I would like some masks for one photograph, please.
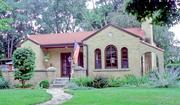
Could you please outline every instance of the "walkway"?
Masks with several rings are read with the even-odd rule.
[[[71,99],[72,97],[72,95],[65,93],[62,88],[49,88],[51,89],[47,89],[47,92],[52,95],[52,99],[44,103],[38,104],[36,105],[58,105],[66,101],[67,100]]]

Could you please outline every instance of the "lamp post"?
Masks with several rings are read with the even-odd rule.
[[[69,73],[69,82],[72,76],[72,65],[71,67]],[[73,61],[72,57],[69,56],[68,58],[68,62],[69,62],[71,66],[72,64],[72,60]]]

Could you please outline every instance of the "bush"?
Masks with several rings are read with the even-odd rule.
[[[93,79],[89,77],[81,77],[83,78],[78,78],[73,80],[73,82],[77,84],[78,86],[83,87],[91,87],[93,82]]]
[[[104,88],[108,86],[108,78],[104,77],[100,77],[102,76],[94,78],[92,86],[95,88]]]
[[[152,87],[166,88],[170,87],[174,87],[178,86],[178,84],[179,80],[178,80],[180,77],[180,69],[175,69],[177,70],[171,69],[166,69],[165,72],[161,73],[160,74],[157,70],[150,73],[149,74],[150,85],[154,86]]]
[[[80,88],[76,83],[72,82],[70,82],[66,87],[66,88],[74,90],[76,90]]]
[[[24,87],[21,85],[23,84],[19,84],[15,85],[15,88],[30,88],[34,85],[30,84],[25,84]]]
[[[26,81],[31,79],[32,77],[35,65],[35,54],[31,49],[25,48],[19,48],[15,50],[13,54],[13,64],[16,70],[15,73],[15,79],[17,79],[21,82],[22,86],[22,87],[26,85],[25,84]]]
[[[45,89],[49,88],[49,84],[50,85],[48,80],[44,80],[40,82],[39,86],[43,88],[47,88]]]
[[[1,68],[0,71],[0,78],[3,77]]]
[[[133,75],[129,74],[128,75],[124,75],[126,76],[122,79],[122,84],[125,85],[133,85],[137,86],[139,81],[137,77]]]
[[[133,86],[137,87],[141,87],[144,86],[142,87],[146,86],[147,88],[148,84],[148,80],[149,81],[147,76],[146,75],[142,77],[138,78],[135,76],[131,74],[127,75],[125,75],[125,76],[121,81],[123,86],[133,87],[131,86],[135,87]]]
[[[0,77],[0,89],[5,89],[10,87],[8,81],[7,82],[4,78]]]
[[[112,77],[108,79],[108,87],[119,87],[123,85],[121,79],[119,78]]]

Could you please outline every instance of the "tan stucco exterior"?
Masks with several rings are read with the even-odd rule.
[[[36,58],[35,65],[35,69],[38,70],[44,70],[45,69],[44,62],[44,52],[42,48],[37,44],[31,41],[28,40],[24,42],[21,46],[23,48],[28,48],[32,49],[35,53]]]
[[[107,28],[98,33],[84,42],[84,43],[88,45],[88,53],[89,71],[89,75],[92,76],[96,76],[100,75],[105,76],[112,76],[121,77],[128,74],[133,74],[137,76],[140,76],[141,74],[141,57],[144,53],[149,52],[154,52],[157,54],[158,54],[160,62],[161,62],[160,67],[163,68],[163,52],[151,47],[144,44],[143,44],[139,38],[128,34],[116,28],[110,26],[110,27]],[[117,47],[118,53],[118,68],[116,69],[105,69],[105,62],[104,57],[105,57],[104,53],[105,47],[108,45],[113,45]],[[128,48],[129,64],[129,68],[127,69],[122,69],[121,66],[121,48],[122,48],[124,47]],[[102,56],[102,69],[95,69],[94,63],[95,65],[94,55],[95,57],[94,52],[97,48],[101,49]],[[113,34],[111,35],[107,34],[109,33]]]
[[[150,52],[155,53],[158,57],[160,70],[163,70],[163,64],[164,66],[163,59],[163,51],[144,42],[138,37],[129,34],[112,26],[107,26],[109,27],[105,28],[91,37],[83,41],[82,45],[81,52],[83,52],[84,66],[85,70],[88,70],[88,75],[92,77],[101,76],[106,76],[110,77],[112,76],[117,77],[121,77],[128,74],[132,74],[137,76],[141,76],[142,74],[142,68],[146,68],[142,66],[142,62],[144,63],[145,61],[141,61],[141,56],[145,60],[145,53]],[[52,66],[58,69],[56,71],[55,73],[56,77],[61,77],[61,58],[60,54],[63,53],[69,53],[73,54],[73,46],[69,47],[68,46],[64,46],[64,48],[48,48],[50,49],[41,48],[40,45],[34,43],[34,42],[28,40],[23,43],[21,47],[31,48],[35,53],[36,55],[36,70],[47,70],[48,67]],[[118,53],[118,68],[114,69],[106,69],[105,66],[105,62],[104,57],[105,59],[104,51],[107,45],[112,45],[116,46]],[[122,48],[124,47],[128,48],[128,54],[129,68],[125,69],[121,69],[121,48]],[[101,49],[102,67],[102,69],[95,69],[95,62],[94,58],[95,58],[94,52],[97,48]],[[44,62],[44,55],[48,53],[50,57],[50,58],[48,62]],[[154,67],[155,66],[154,59],[152,59],[152,67]],[[79,71],[75,73],[77,74]],[[144,70],[143,73],[144,75]]]

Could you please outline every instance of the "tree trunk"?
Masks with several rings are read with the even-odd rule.
[[[12,56],[13,50],[14,46],[13,48],[14,42],[14,35],[12,35],[11,43],[10,50],[10,59]]]
[[[10,41],[11,40],[7,39],[7,45],[8,43],[7,48],[7,58],[10,58]]]
[[[21,80],[22,86],[22,88],[25,88],[25,80]]]

